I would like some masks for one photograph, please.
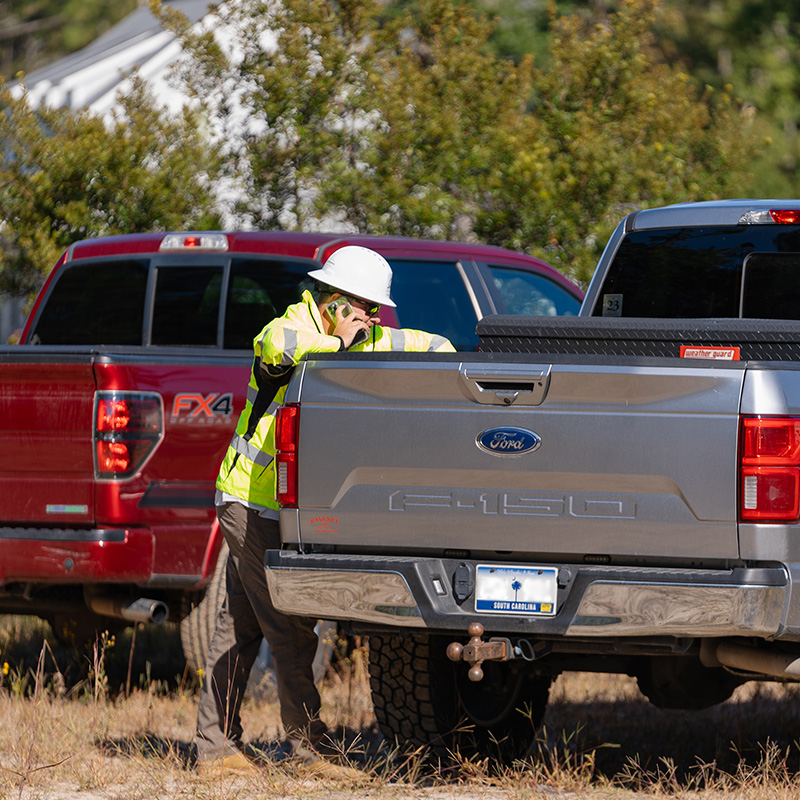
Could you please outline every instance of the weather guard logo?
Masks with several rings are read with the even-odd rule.
[[[479,448],[491,454],[499,456],[519,456],[536,450],[541,444],[541,437],[533,431],[514,427],[499,427],[489,429],[479,434],[476,438],[476,443]]]

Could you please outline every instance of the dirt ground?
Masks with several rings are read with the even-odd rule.
[[[268,755],[263,769],[253,778],[203,780],[192,767],[196,695],[134,691],[128,697],[106,698],[87,694],[83,698],[61,699],[50,695],[23,697],[7,692],[0,696],[0,800],[209,800],[235,798],[311,798],[392,800],[630,800],[646,798],[692,800],[792,800],[800,796],[797,720],[800,706],[795,688],[747,684],[726,704],[701,712],[663,712],[646,703],[632,678],[574,673],[562,676],[553,687],[548,709],[529,764],[499,773],[480,760],[451,764],[440,772],[418,769],[413,760],[394,772],[379,760],[364,764],[378,740],[368,696],[360,683],[341,682],[324,690],[325,710],[331,723],[347,718],[350,725],[346,738],[353,763],[366,765],[373,777],[360,786],[299,778],[281,756],[278,710],[268,687],[246,703],[243,722],[248,737]]]
[[[45,649],[34,641],[22,655],[13,651],[10,637],[0,645],[0,800],[205,800],[249,798],[312,798],[390,800],[658,800],[797,800],[800,794],[800,686],[750,682],[740,687],[729,701],[702,711],[664,711],[650,704],[629,676],[566,672],[553,683],[543,723],[531,744],[528,761],[500,770],[486,759],[456,759],[435,768],[416,754],[382,741],[372,709],[365,663],[354,655],[349,669],[330,673],[322,688],[324,720],[340,733],[346,758],[369,773],[370,780],[358,785],[339,785],[329,781],[301,779],[283,757],[279,711],[270,677],[251,687],[243,711],[244,738],[264,754],[263,768],[251,779],[202,780],[193,767],[197,690],[185,674],[171,674],[176,655],[169,652],[173,640],[140,636],[135,647],[147,654],[147,665],[133,665],[131,639],[108,643],[107,662],[94,662],[78,682],[64,682],[51,673],[36,679],[36,654]],[[163,671],[157,675],[156,654],[165,656]],[[63,654],[46,651],[64,667]],[[116,667],[111,656],[119,650]]]

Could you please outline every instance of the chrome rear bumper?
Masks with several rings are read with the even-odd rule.
[[[454,577],[457,568],[474,570],[474,562],[430,558],[301,554],[291,551],[267,551],[266,558],[267,581],[276,607],[285,613],[359,623],[368,626],[414,628],[441,631],[464,631],[471,621],[480,621],[488,631],[574,637],[713,637],[750,636],[770,638],[780,634],[791,585],[787,571],[783,567],[719,570],[705,570],[559,565],[558,614],[549,618],[510,614],[476,613],[471,596],[456,597]]]

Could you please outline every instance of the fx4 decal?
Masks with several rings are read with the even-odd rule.
[[[171,422],[179,424],[225,424],[233,411],[233,393],[211,393],[207,395],[196,393],[177,393],[174,399],[171,417]]]

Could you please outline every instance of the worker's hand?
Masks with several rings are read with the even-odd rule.
[[[362,310],[352,306],[352,312],[345,317],[343,306],[336,309],[335,325],[332,333],[342,339],[346,348],[350,347],[361,330],[368,336],[371,328],[380,319],[377,317],[370,317]]]

